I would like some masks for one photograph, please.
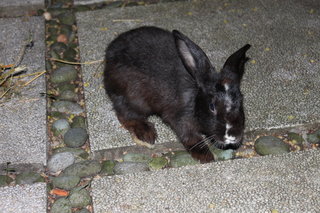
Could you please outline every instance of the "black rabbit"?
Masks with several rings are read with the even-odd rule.
[[[203,163],[213,161],[213,156],[207,146],[213,144],[220,149],[236,149],[241,145],[244,131],[245,119],[243,108],[243,97],[240,91],[240,83],[244,70],[244,64],[248,59],[245,54],[251,45],[246,45],[231,55],[225,63],[221,72],[217,72],[202,49],[177,30],[171,32],[155,27],[141,27],[121,34],[109,45],[106,51],[106,61],[104,75],[105,89],[112,102],[117,116],[121,124],[137,139],[150,144],[154,144],[157,134],[153,124],[146,120],[151,115],[158,115],[168,125],[172,128],[184,146],[191,154],[195,158]]]

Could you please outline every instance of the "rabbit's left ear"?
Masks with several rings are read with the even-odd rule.
[[[246,51],[252,46],[249,44],[247,44],[241,48],[231,55],[226,61],[223,67],[222,72],[229,72],[233,73],[237,75],[239,80],[241,80],[244,72],[244,65],[247,60],[250,58],[246,57]]]
[[[186,36],[180,32],[176,30],[172,31],[174,37],[177,49],[180,57],[184,65],[193,78],[195,79],[199,87],[204,88],[205,88],[205,82],[207,82],[211,80],[209,79],[213,79],[214,73],[215,71],[208,58],[201,48],[192,41]]]

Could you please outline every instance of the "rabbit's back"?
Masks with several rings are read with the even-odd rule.
[[[123,33],[108,46],[106,53],[106,59],[109,63],[128,66],[138,68],[140,72],[150,75],[160,75],[156,77],[170,77],[164,75],[173,74],[178,71],[173,71],[174,69],[181,68],[182,64],[177,52],[173,36],[171,32],[155,27],[143,27]]]
[[[184,83],[181,80],[183,75],[187,73],[183,65],[176,49],[174,38],[171,32],[154,27],[142,27],[124,33],[118,36],[108,47],[106,51],[105,86],[107,92],[114,103],[116,102],[116,97],[123,96],[133,106],[144,111],[146,115],[155,114],[162,115],[166,109],[173,109],[179,107],[181,88]],[[175,114],[169,111],[164,114]]]

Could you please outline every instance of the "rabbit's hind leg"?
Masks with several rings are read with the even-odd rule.
[[[133,109],[129,105],[124,102],[126,101],[121,101],[123,102],[114,102],[114,108],[116,112],[118,119],[123,126],[123,127],[129,131],[131,135],[133,140],[139,145],[145,146],[149,148],[153,148],[153,144],[154,144],[157,137],[157,134],[153,124],[147,121],[148,116],[141,112],[138,112]]]

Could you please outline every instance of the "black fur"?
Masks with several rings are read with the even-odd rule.
[[[187,37],[178,31],[171,32],[155,27],[142,27],[121,34],[109,45],[106,51],[106,62],[104,76],[104,80],[106,91],[112,102],[118,118],[124,127],[140,140],[153,144],[157,136],[154,125],[146,120],[151,115],[159,115],[165,123],[171,127],[183,144],[193,157],[203,162],[213,161],[213,156],[208,150],[208,144],[214,144],[220,148],[237,148],[241,145],[244,127],[244,116],[242,102],[242,95],[240,91],[240,81],[242,77],[246,60],[245,52],[249,49],[251,45],[246,45],[228,58],[221,72],[217,73],[203,51]],[[227,130],[226,123],[233,127],[228,130],[228,134],[235,136],[235,143],[225,144],[224,139]],[[226,96],[228,96],[232,103],[226,104]],[[227,92],[225,84],[229,85]],[[227,104],[231,110],[227,111]]]

